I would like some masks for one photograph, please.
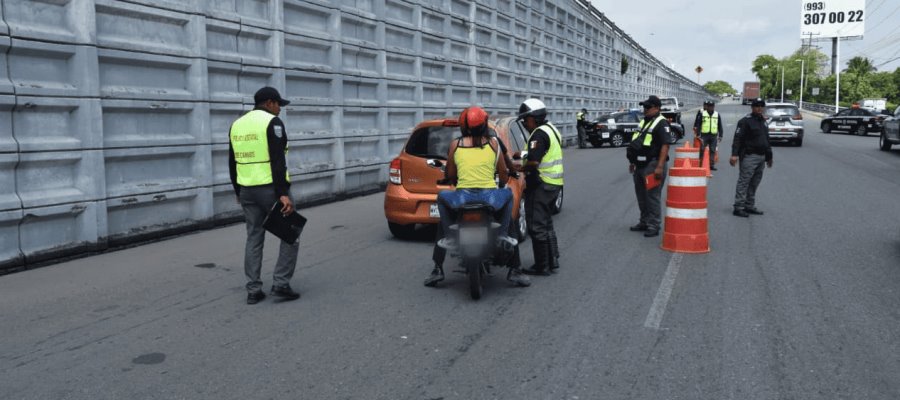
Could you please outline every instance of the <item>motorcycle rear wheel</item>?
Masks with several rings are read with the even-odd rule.
[[[482,292],[482,269],[480,260],[472,258],[463,259],[463,266],[468,276],[470,295],[474,301],[481,298]]]

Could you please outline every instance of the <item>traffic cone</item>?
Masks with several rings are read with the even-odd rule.
[[[666,214],[664,222],[664,231],[661,248],[668,251],[683,253],[708,253],[710,249],[709,245],[707,199],[707,180],[706,171],[702,168],[686,168],[677,166],[669,170],[667,199],[666,204]]]
[[[675,160],[673,166],[683,168],[696,168],[700,166],[699,150],[698,148],[688,147],[688,143],[683,147],[679,147],[675,149]]]

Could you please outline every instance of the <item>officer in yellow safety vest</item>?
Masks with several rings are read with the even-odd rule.
[[[719,113],[715,109],[715,103],[711,100],[706,100],[703,104],[703,109],[696,114],[693,130],[695,136],[700,138],[701,142],[700,153],[701,164],[703,159],[703,154],[707,146],[709,147],[710,170],[717,170],[715,166],[716,158],[717,144],[723,139],[724,131],[722,121]]]
[[[553,225],[552,217],[554,205],[560,205],[563,185],[563,165],[562,136],[556,127],[547,120],[547,111],[543,102],[533,98],[527,100],[520,105],[518,117],[529,133],[527,161],[522,168],[526,171],[525,210],[527,227],[532,240],[535,264],[522,272],[533,275],[548,275],[559,268],[559,259],[558,241]]]
[[[286,214],[294,212],[294,206],[290,196],[290,180],[286,163],[288,141],[284,124],[278,117],[282,107],[287,105],[290,101],[282,99],[278,91],[271,87],[263,87],[254,94],[255,108],[238,119],[232,125],[230,131],[229,167],[232,185],[245,215],[247,234],[244,262],[245,274],[247,278],[248,304],[255,304],[265,298],[260,277],[265,231],[262,224],[275,203],[280,203],[281,212]],[[271,294],[284,300],[295,300],[301,296],[289,286],[296,266],[299,244],[282,241],[274,270]]]
[[[644,119],[640,122],[638,131],[634,132],[626,154],[630,163],[629,172],[633,174],[633,181],[640,212],[640,220],[638,224],[630,227],[631,231],[643,231],[645,237],[651,237],[658,236],[661,222],[661,194],[667,173],[667,165],[669,145],[671,141],[671,128],[665,117],[660,114],[661,100],[656,96],[651,95],[648,99],[640,103],[644,110]]]

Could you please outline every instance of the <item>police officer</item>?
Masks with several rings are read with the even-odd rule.
[[[526,274],[537,275],[547,275],[559,268],[558,240],[553,226],[551,206],[556,200],[563,185],[563,167],[562,136],[556,127],[547,120],[547,111],[543,102],[537,99],[531,98],[520,104],[518,117],[529,134],[527,160],[523,167],[526,172],[525,207],[527,225],[532,242],[535,264],[523,270]]]
[[[715,166],[715,157],[718,143],[722,140],[724,131],[721,119],[719,114],[715,109],[715,103],[711,100],[706,100],[703,104],[703,109],[699,111],[695,119],[693,130],[695,136],[700,138],[701,142],[700,151],[700,159],[702,163],[704,150],[708,147],[710,148],[709,161],[711,170],[717,170]]]
[[[730,165],[734,166],[740,161],[739,178],[737,182],[733,215],[746,218],[751,214],[758,215],[764,214],[755,207],[755,196],[757,188],[763,176],[764,166],[771,168],[773,164],[773,155],[770,144],[768,126],[764,114],[765,102],[758,98],[751,103],[751,114],[743,118],[738,122],[733,141]]]
[[[266,297],[261,288],[260,274],[265,233],[263,222],[274,205],[279,202],[281,212],[286,214],[295,211],[290,195],[290,180],[286,164],[288,141],[284,124],[278,117],[281,108],[290,102],[282,99],[277,90],[271,87],[263,87],[254,94],[255,108],[238,119],[231,125],[230,134],[229,168],[233,188],[245,215],[247,234],[244,263],[248,304],[255,304]],[[284,300],[295,300],[301,296],[289,286],[296,266],[299,244],[282,241],[274,270],[271,294]]]
[[[660,197],[667,173],[667,165],[669,145],[671,141],[671,128],[665,117],[660,114],[661,101],[657,96],[651,95],[648,99],[640,103],[643,108],[645,117],[639,124],[639,130],[634,132],[626,154],[630,163],[629,172],[633,174],[634,187],[640,211],[640,220],[638,224],[630,227],[631,231],[643,231],[645,237],[654,237],[659,235],[661,216],[661,201]],[[648,190],[647,186],[647,180],[650,175],[660,183]]]
[[[587,111],[586,108],[582,108],[576,115],[576,122],[578,138],[578,144],[580,148],[586,147],[586,127],[587,123],[586,118]]]

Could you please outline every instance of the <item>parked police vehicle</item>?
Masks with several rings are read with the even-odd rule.
[[[587,140],[595,147],[599,147],[606,143],[610,144],[611,147],[620,147],[630,142],[632,134],[637,131],[639,122],[643,117],[642,113],[636,110],[630,110],[621,112],[609,113],[602,115],[588,126],[586,130]]]
[[[591,143],[593,147],[601,147],[604,143],[608,143],[612,147],[621,147],[627,145],[631,141],[633,134],[639,130],[638,128],[640,121],[644,118],[643,111],[636,109],[630,109],[632,110],[610,113],[602,115],[596,120],[590,124],[586,130],[587,139]],[[673,143],[684,136],[684,128],[680,123],[674,122],[673,117],[663,115],[669,120],[672,130]]]
[[[900,105],[894,110],[893,115],[889,116],[884,120],[879,142],[880,150],[887,151],[891,149],[892,145],[900,145]],[[887,110],[885,114],[890,113]]]
[[[834,131],[843,131],[863,136],[867,135],[870,132],[876,132],[880,133],[882,130],[882,123],[887,116],[854,106],[853,108],[846,109],[823,119],[821,123],[821,128],[822,132],[827,133]]]

